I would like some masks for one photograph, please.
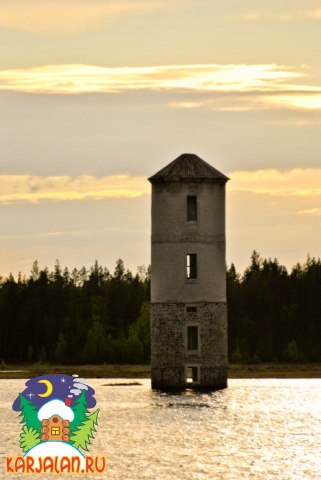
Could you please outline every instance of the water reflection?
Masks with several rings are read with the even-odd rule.
[[[91,385],[96,391],[97,405],[100,409],[100,419],[95,440],[90,451],[90,455],[105,455],[107,460],[107,473],[99,478],[123,480],[202,479],[206,480],[219,479],[227,480],[252,479],[264,480],[321,479],[321,421],[321,380],[315,379],[302,380],[294,379],[230,380],[228,389],[215,392],[196,392],[192,390],[178,394],[151,391],[149,380],[140,380],[143,386],[104,386],[106,379],[90,380]],[[17,415],[11,410],[11,404],[18,392],[23,390],[24,381],[14,380],[1,380],[2,394],[0,401],[0,426],[2,434],[0,449],[2,473],[5,454],[19,455],[19,436],[21,429]],[[38,478],[54,478],[43,475]],[[14,478],[27,478],[22,475]]]

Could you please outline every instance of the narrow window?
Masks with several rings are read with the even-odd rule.
[[[187,196],[187,221],[197,221],[197,196]]]
[[[194,383],[198,382],[198,367],[194,367],[196,366],[192,367],[187,367],[187,377],[186,379],[187,383]]]
[[[187,308],[186,306],[186,312],[189,313],[197,313],[197,307],[192,306],[188,306]]]
[[[197,254],[187,254],[187,278],[190,279],[197,279]]]
[[[188,326],[187,329],[187,350],[198,350],[198,326]]]

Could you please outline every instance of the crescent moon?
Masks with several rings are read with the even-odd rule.
[[[48,380],[41,380],[37,382],[39,383],[43,383],[45,384],[47,388],[46,392],[42,394],[38,394],[38,396],[43,397],[47,397],[52,394],[53,388],[53,387],[50,381]]]

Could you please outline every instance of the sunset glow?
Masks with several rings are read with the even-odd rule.
[[[273,65],[192,65],[170,66],[108,68],[83,65],[50,65],[26,70],[16,70],[0,71],[0,77],[1,83],[0,88],[4,90],[16,90],[30,92],[61,93],[112,92],[127,89],[179,89],[213,91],[244,91],[248,89],[279,90],[290,89],[288,85],[283,85],[286,79],[291,79],[302,76],[302,73],[286,71],[280,67]]]
[[[44,177],[17,175],[0,175],[0,181],[2,186],[0,198],[0,203],[8,204],[18,202],[29,202],[79,200],[89,199],[98,201],[107,198],[135,198],[144,195],[150,195],[150,188],[147,177],[127,175],[117,175],[99,178],[86,175],[74,178],[66,176]],[[302,196],[317,197],[321,196],[321,169],[297,169],[286,171],[274,170],[238,171],[226,173],[233,180],[227,184],[228,191],[234,194],[244,192],[277,196],[281,197],[288,196]]]
[[[234,180],[229,183],[227,188],[233,192],[237,192],[246,191],[254,193],[261,193],[278,196],[321,196],[321,169],[297,169],[286,171],[274,170],[242,171],[231,172],[229,176]]]
[[[49,2],[41,0],[2,0],[1,5],[1,22],[3,27],[30,32],[48,34],[57,34],[70,35],[85,31],[96,29],[109,24],[119,18],[125,16],[146,14],[161,9],[166,8],[168,2],[160,1],[135,0],[135,2],[128,0],[123,0],[103,2],[96,0],[90,2],[81,2],[73,0],[56,0],[53,2]]]
[[[0,230],[1,276],[24,269],[30,270],[33,259],[48,265],[58,257],[71,268],[86,258],[89,265],[96,258],[103,264],[113,264],[120,256],[131,269],[150,262],[150,185],[147,179],[184,152],[194,153],[230,178],[227,187],[227,263],[235,262],[239,269],[245,268],[254,247],[263,255],[276,256],[289,267],[309,254],[320,257],[321,199],[320,142],[321,132],[321,64],[318,46],[321,40],[321,8],[314,0],[288,0],[211,2],[203,0],[2,0],[0,11],[1,52],[0,57],[0,133],[1,151],[0,194],[1,226]]]
[[[0,203],[9,204],[19,202],[37,203],[41,201],[57,201],[80,200],[90,199],[95,200],[101,200],[105,198],[135,198],[149,193],[150,189],[145,177],[132,177],[129,175],[118,175],[101,178],[97,178],[85,175],[73,179],[65,176],[59,177],[49,177],[45,178],[29,176],[2,175],[0,178],[1,186]]]
[[[200,93],[205,92],[209,93],[242,94],[242,97],[229,99],[233,106],[216,107],[210,100],[196,102],[190,101],[170,103],[170,106],[180,108],[217,108],[223,110],[246,110],[258,108],[258,103],[263,107],[276,107],[280,106],[313,109],[321,108],[321,88],[309,85],[304,86],[288,83],[305,75],[302,71],[295,72],[278,65],[198,65],[108,68],[84,65],[51,65],[23,70],[12,70],[0,71],[0,90],[18,91],[32,93],[60,94],[113,93],[136,90],[173,91],[191,92]]]

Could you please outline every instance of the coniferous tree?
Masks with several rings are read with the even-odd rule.
[[[74,406],[72,406],[72,409],[75,415],[73,421],[71,422],[70,429],[71,431],[75,431],[84,421],[86,421],[87,416],[85,415],[89,413],[89,412],[87,408],[88,403],[86,399],[86,394],[84,389],[76,400]]]
[[[39,433],[41,428],[41,423],[38,418],[37,413],[38,415],[38,410],[37,406],[33,405],[31,401],[26,398],[20,393],[19,395],[20,401],[20,407],[21,411],[20,415],[22,419],[20,423],[25,423],[28,429],[32,428]]]
[[[98,418],[99,408],[96,411],[86,417],[86,419],[70,436],[70,440],[72,445],[73,445],[77,448],[81,448],[86,451],[88,451],[88,447],[91,443],[91,441],[94,437],[93,433],[96,432],[95,426],[98,425]]]
[[[137,276],[126,270],[123,260],[118,259],[113,274],[95,262],[93,267],[69,270],[61,267],[57,260],[51,273],[48,268],[40,269],[38,263],[34,262],[29,278],[23,278],[19,275],[17,283],[12,275],[0,281],[0,356],[6,363],[38,361],[45,362],[62,362],[72,364],[87,362],[98,363],[148,362],[150,358],[149,317],[150,285],[150,268],[139,267]],[[227,270],[228,336],[230,361],[237,348],[243,361],[289,361],[288,344],[295,341],[298,349],[298,360],[310,362],[321,361],[321,260],[308,255],[306,262],[294,265],[290,273],[275,259],[263,259],[257,251],[253,251],[249,267],[240,275],[233,264]],[[143,345],[143,358],[140,352]]]

